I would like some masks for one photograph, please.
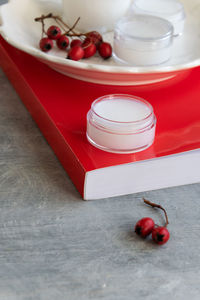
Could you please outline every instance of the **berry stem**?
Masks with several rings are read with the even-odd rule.
[[[47,19],[53,19],[57,22],[56,23],[66,32],[62,35],[66,35],[70,37],[76,37],[87,36],[87,33],[78,33],[74,31],[74,29],[79,21],[80,19],[80,17],[76,20],[72,27],[65,23],[60,16],[56,16],[51,13],[50,13],[46,15],[41,15],[40,17],[36,17],[34,20],[37,22],[41,22],[42,24],[42,34],[46,33],[44,29],[45,23],[44,25],[44,20]],[[67,32],[66,30],[67,28]]]
[[[56,23],[65,31],[66,31],[66,27],[65,29],[63,25],[56,17],[55,19]]]
[[[71,29],[69,25],[64,22],[60,16],[55,16],[52,18],[54,18],[63,24],[68,30],[74,32],[72,33],[76,34],[73,30],[74,27]],[[79,16],[78,20],[78,22],[80,18]]]
[[[146,200],[144,197],[143,200],[146,204],[147,204],[154,208],[158,208],[162,210],[163,210],[165,215],[166,221],[166,222],[165,226],[166,228],[169,223],[167,213],[165,209],[160,205],[149,201],[150,200]]]
[[[48,18],[52,18],[53,17],[52,13],[47,14],[46,16],[44,15],[39,16],[41,17],[37,17],[34,19],[36,22],[41,21]]]
[[[45,28],[45,24],[43,19],[41,20],[42,26],[42,39],[45,33],[46,35]]]
[[[73,25],[68,31],[66,34],[71,33],[69,32],[73,32],[73,30],[76,26],[78,23],[80,19],[80,18],[79,16]]]
[[[53,17],[52,16],[52,13],[49,13],[49,14],[45,16],[46,15],[41,15],[41,17],[38,17],[34,19],[36,22],[41,22],[42,26],[42,33],[41,38],[43,38],[44,34],[47,34],[45,30],[45,24],[44,19],[49,18]]]

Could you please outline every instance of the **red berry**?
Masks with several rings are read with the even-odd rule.
[[[47,52],[52,49],[53,45],[53,41],[47,37],[41,39],[39,44],[40,48],[43,52]]]
[[[69,40],[67,36],[63,35],[58,39],[56,41],[57,47],[62,50],[64,50],[68,47],[69,43]]]
[[[66,58],[77,61],[83,58],[84,56],[84,51],[82,47],[80,46],[74,46],[74,47],[70,49],[68,53],[68,57]]]
[[[169,240],[170,236],[170,234],[167,228],[165,227],[157,226],[159,227],[155,227],[152,232],[152,238],[154,241],[155,242],[160,245],[164,244]]]
[[[84,58],[88,58],[92,56],[96,53],[96,47],[94,43],[93,44],[89,38],[87,41],[87,39],[83,42],[82,46],[84,50]]]
[[[56,40],[60,38],[61,36],[61,29],[57,26],[53,25],[49,27],[47,31],[47,34],[50,39]]]
[[[111,57],[112,55],[112,48],[110,44],[106,42],[102,42],[99,47],[98,49],[99,53],[102,58],[107,59]]]
[[[79,46],[81,46],[82,42],[82,41],[78,39],[74,39],[73,41],[72,39],[70,46],[71,48],[78,45]]]
[[[153,219],[149,218],[143,218],[137,222],[135,226],[135,232],[139,235],[144,238],[148,236],[152,231],[154,227],[155,223],[154,223]]]
[[[86,35],[86,37],[90,39],[95,45],[97,47],[98,49],[98,47],[103,40],[101,34],[99,32],[95,31],[90,31],[92,32],[88,32]]]

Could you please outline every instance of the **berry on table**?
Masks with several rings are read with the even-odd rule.
[[[142,237],[144,238],[148,236],[152,231],[154,227],[155,223],[154,223],[153,219],[146,217],[147,218],[143,218],[137,222],[135,226],[135,230],[136,234],[137,234]]]
[[[41,39],[39,44],[40,48],[43,52],[47,52],[53,48],[53,41],[47,37],[45,37]]]
[[[170,238],[170,234],[167,228],[165,227],[157,226],[159,227],[155,227],[152,232],[152,238],[158,245],[162,245],[166,243],[169,239]]]
[[[77,61],[83,58],[84,56],[84,50],[80,45],[79,47],[78,45],[73,47],[69,50],[67,58],[73,60]]]
[[[57,26],[53,25],[49,27],[47,31],[47,36],[51,39],[56,40],[60,38],[61,36],[61,29]]]
[[[165,221],[165,226],[159,226],[157,225],[153,228],[152,233],[152,237],[153,241],[159,245],[163,245],[164,244],[169,240],[170,236],[170,234],[167,228],[167,226],[169,223],[167,213],[165,209],[160,205],[149,201],[143,198],[144,202],[154,208],[158,208],[164,211],[166,222]]]
[[[69,38],[67,36],[63,35],[58,39],[56,41],[57,47],[62,50],[64,50],[68,47],[69,43]]]
[[[112,48],[110,44],[106,42],[102,42],[99,46],[98,50],[101,57],[105,59],[107,59],[111,57],[112,55]]]

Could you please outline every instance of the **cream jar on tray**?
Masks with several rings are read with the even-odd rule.
[[[102,150],[109,152],[126,154],[141,151],[151,146],[154,140],[156,124],[156,118],[154,114],[152,106],[145,100],[132,95],[120,94],[115,94],[111,95],[108,95],[101,97],[94,101],[87,115],[87,139],[92,145]]]

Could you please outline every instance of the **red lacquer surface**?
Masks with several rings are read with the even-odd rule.
[[[200,148],[200,68],[196,68],[185,73],[183,77],[177,82],[172,85],[166,82],[151,86],[127,87],[99,85],[85,82],[73,79],[60,74],[53,70],[29,55],[18,50],[9,45],[1,38],[1,48],[0,52],[1,64],[22,99],[63,165],[74,182],[79,173],[76,185],[81,193],[83,184],[85,172],[99,168],[154,158]],[[85,133],[86,129],[86,114],[89,109],[92,102],[98,97],[112,93],[123,93],[135,95],[144,98],[152,104],[157,118],[157,127],[155,141],[153,145],[145,151],[134,154],[113,154],[104,152],[95,148],[87,142]],[[72,163],[69,162],[69,157]]]

